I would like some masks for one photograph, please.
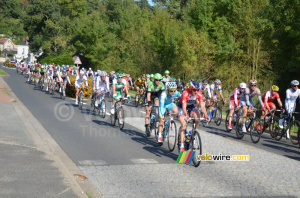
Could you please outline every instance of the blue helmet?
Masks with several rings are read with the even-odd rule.
[[[195,81],[191,81],[190,84],[189,88],[191,89],[195,89],[199,90],[200,88],[199,82]]]

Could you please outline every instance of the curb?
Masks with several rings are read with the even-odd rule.
[[[84,177],[84,174],[69,157],[52,137],[48,132],[42,125],[31,113],[25,106],[18,98],[3,79],[0,75],[0,81],[5,87],[10,96],[14,102],[12,105],[20,118],[24,124],[27,132],[29,134],[37,148],[45,153],[47,157],[51,158],[53,160],[54,166],[56,166],[64,177],[69,183],[71,188],[78,197],[87,197],[87,193],[92,197],[103,197],[101,193],[97,189],[89,180]]]

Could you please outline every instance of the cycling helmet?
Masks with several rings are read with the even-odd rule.
[[[151,73],[150,78],[154,78],[154,75],[152,74]]]
[[[206,83],[207,85],[208,81],[207,79],[203,79],[202,82],[202,83]]]
[[[215,82],[215,84],[219,84],[220,86],[221,82],[219,79],[216,79]]]
[[[84,75],[84,71],[80,71],[80,75]]]
[[[170,73],[167,69],[165,72],[165,74],[169,74]]]
[[[126,74],[127,77],[130,77],[130,74]]]
[[[189,87],[190,89],[194,89],[195,90],[196,89],[197,90],[201,89],[200,88],[199,82],[195,81],[191,81]]]
[[[299,81],[297,80],[293,80],[292,82],[291,80],[291,85],[299,85]]]
[[[46,67],[42,65],[41,68],[42,69],[44,69]]]
[[[102,70],[97,70],[97,74],[100,75],[101,71]]]
[[[275,92],[279,91],[279,87],[275,85],[273,85],[271,89],[274,91],[277,91]]]
[[[239,87],[242,88],[246,89],[247,86],[246,83],[240,83]]]
[[[117,73],[117,75],[118,79],[120,76],[122,78],[123,77],[123,73],[121,72]]]
[[[249,80],[249,85],[256,85],[257,83],[258,82],[254,79],[250,79],[252,80]]]
[[[162,77],[160,73],[156,73],[154,76],[154,79],[157,80],[161,80],[162,78]]]
[[[148,74],[146,74],[146,77],[150,77],[150,75]]]
[[[167,89],[176,89],[177,87],[176,83],[174,82],[166,82],[166,85]]]
[[[107,72],[105,71],[103,71],[105,77],[106,75],[107,77]]]
[[[62,71],[62,72],[66,72],[66,71],[65,67]]]
[[[103,76],[105,76],[105,72],[103,71],[101,71],[100,74],[101,78]]]

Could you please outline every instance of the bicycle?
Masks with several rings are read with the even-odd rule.
[[[198,162],[197,157],[198,155],[202,155],[202,145],[200,133],[196,130],[196,120],[201,120],[199,121],[206,120],[203,118],[189,118],[186,122],[185,126],[187,129],[187,125],[191,120],[193,124],[192,131],[191,135],[188,135],[187,130],[186,128],[185,132],[186,136],[184,144],[185,151],[189,150],[193,151],[197,151],[196,152],[192,160],[193,163],[195,167],[197,167],[199,166],[201,162],[200,159]],[[178,148],[180,154],[180,143],[181,127],[179,128],[178,139]]]
[[[91,97],[91,106],[93,109],[93,111],[94,113],[96,109],[95,104],[96,98],[95,100],[96,96],[96,92],[94,90]]]
[[[100,101],[98,106],[97,108],[94,104],[94,108],[96,109],[97,113],[97,115],[102,116],[100,117],[105,118],[106,112],[106,106],[105,99],[103,99],[103,94],[108,93],[106,92],[101,92],[101,96],[100,94],[99,99]],[[94,103],[95,105],[95,102]]]
[[[135,107],[139,107],[138,106],[140,103],[141,107],[143,107],[144,101],[144,95],[143,94],[144,90],[142,89],[140,89],[139,92],[140,93],[136,95],[135,102]]]
[[[290,140],[293,145],[295,145],[299,144],[299,136],[300,130],[299,132],[300,127],[300,123],[299,121],[295,119],[294,114],[300,114],[299,112],[295,112],[291,115],[293,116],[289,116],[286,118],[282,117],[280,119],[284,119],[283,127],[281,129],[279,125],[279,119],[278,121],[278,122],[275,122],[274,127],[274,132],[275,140],[279,141],[282,137],[287,135],[288,132],[289,134]],[[290,121],[288,125],[287,124],[287,119]]]
[[[78,101],[79,109],[82,110],[83,104],[83,100],[84,96],[83,93],[83,89],[81,86],[80,91],[78,97]]]
[[[154,105],[154,107],[153,105],[150,111],[150,129],[151,133],[155,135],[155,138],[157,141],[158,137],[158,126],[159,122],[158,115],[159,114],[158,111],[159,106]]]
[[[221,123],[222,119],[222,110],[219,106],[219,102],[222,100],[217,100],[216,102],[212,102],[214,103],[210,106],[212,106],[212,110],[210,111],[210,109],[208,106],[207,111],[208,113],[209,111],[210,113],[211,111],[212,116],[211,120],[214,120],[215,123],[218,127]]]
[[[44,87],[44,82],[43,84],[44,77],[42,75],[41,79],[40,79],[38,84],[41,91],[42,91]]]
[[[168,148],[171,153],[175,148],[177,140],[177,129],[176,124],[173,117],[173,116],[178,114],[174,113],[173,113],[167,109],[164,116],[166,119],[164,123],[163,132],[162,130],[163,137],[163,141],[165,140],[165,136],[166,138],[167,136]]]
[[[280,117],[275,116],[275,112],[282,112],[282,110],[274,110],[272,109],[271,111],[266,114],[263,121],[264,123],[262,133],[264,133],[265,132],[267,128],[269,128],[269,132],[271,137],[274,138],[275,138],[274,131],[274,127],[276,122],[278,122],[279,118]]]
[[[247,119],[245,124],[247,132],[247,133],[250,132],[250,136],[253,143],[255,143],[255,144],[259,142],[262,132],[262,128],[263,128],[261,119],[259,118],[261,117],[256,118],[256,112],[260,111],[262,111],[255,108],[250,112],[250,116],[252,113],[252,118]],[[246,133],[242,132],[243,122],[243,118],[241,113],[237,118],[237,122],[236,133],[238,139],[242,139]]]
[[[110,115],[111,121],[111,123],[114,127],[116,124],[116,120],[118,120],[118,124],[121,131],[124,127],[124,123],[125,117],[124,110],[122,106],[123,102],[123,99],[120,95],[120,97],[116,102],[115,100],[114,109],[115,111],[113,115]]]
[[[233,112],[231,123],[232,129],[229,129],[229,114],[230,110],[227,110],[226,113],[227,113],[225,121],[225,129],[227,132],[231,132],[231,130],[235,130],[237,125],[237,118],[239,115],[239,109],[237,108],[235,109],[234,110],[234,114]]]
[[[65,85],[61,86],[61,91],[60,96],[61,94],[61,99],[65,100],[65,86],[63,86]]]

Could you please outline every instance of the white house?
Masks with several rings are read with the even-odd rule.
[[[17,46],[17,54],[15,55],[15,59],[19,62],[20,62],[24,59],[27,59],[29,55],[30,51],[29,50],[29,44],[25,38],[23,38],[23,41],[19,44]]]

